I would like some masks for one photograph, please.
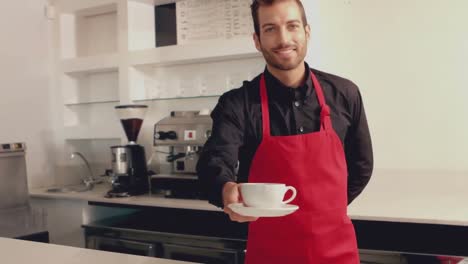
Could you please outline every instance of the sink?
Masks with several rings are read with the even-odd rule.
[[[46,192],[55,193],[64,193],[72,191],[68,188],[64,187],[57,187],[55,188],[50,188],[46,190]]]
[[[78,186],[55,187],[47,189],[46,192],[53,193],[62,193],[79,192],[84,192],[88,191],[92,189],[92,187],[88,187],[84,185],[76,185]]]

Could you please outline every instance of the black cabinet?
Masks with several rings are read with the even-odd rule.
[[[98,227],[84,226],[85,231],[86,247],[92,249],[121,253],[186,261],[213,264],[240,264],[244,262],[245,241],[201,236],[194,236],[171,233],[149,231],[147,230],[138,230],[122,229],[111,227]]]
[[[242,253],[238,250],[222,249],[206,248],[193,246],[188,246],[172,244],[164,244],[164,258],[176,260],[197,262],[201,263],[220,264],[238,264],[243,263],[243,257]]]
[[[122,253],[163,258],[177,260],[213,264],[239,264],[244,263],[246,243],[247,226],[243,224],[233,223],[221,212],[216,212],[160,208],[144,209],[131,215],[112,218],[83,225],[85,236],[86,248]]]
[[[88,248],[105,251],[121,253],[144,256],[153,257],[159,256],[162,251],[156,252],[156,245],[152,243],[148,243],[137,241],[128,240],[121,238],[110,238],[105,236],[93,235],[88,235],[85,240],[86,248]]]

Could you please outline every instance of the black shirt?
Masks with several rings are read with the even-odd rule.
[[[251,81],[245,81],[242,87],[227,92],[220,97],[219,101],[211,115],[213,122],[212,135],[207,141],[201,153],[197,167],[197,171],[201,185],[208,197],[209,202],[219,207],[223,207],[222,198],[222,188],[227,181],[247,182],[251,163],[262,138],[262,125],[260,95],[260,74]],[[317,70],[312,69],[322,87],[326,102],[330,106],[332,123],[334,129],[343,143],[348,167],[348,203],[355,199],[362,191],[371,177],[373,166],[373,157],[371,140],[362,100],[358,87],[349,80]],[[293,135],[318,131],[320,127],[320,108],[313,84],[311,80],[309,66],[305,64],[307,77],[305,82],[302,86],[295,88],[286,87],[265,68],[264,72],[269,102],[271,136]]]

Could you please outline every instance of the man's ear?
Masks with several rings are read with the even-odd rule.
[[[256,48],[259,52],[261,52],[261,48],[259,36],[255,33],[253,33],[253,37]]]
[[[311,30],[310,26],[309,24],[305,26],[305,31],[307,40],[310,40]]]

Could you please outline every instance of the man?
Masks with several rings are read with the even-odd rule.
[[[212,113],[213,131],[203,150],[197,168],[199,177],[208,194],[211,203],[223,208],[232,221],[249,222],[246,263],[336,263],[340,264],[359,263],[354,229],[347,215],[347,205],[360,194],[370,179],[373,167],[372,146],[362,100],[357,86],[348,80],[310,68],[304,61],[310,36],[310,30],[302,3],[298,0],[255,0],[251,6],[255,29],[254,40],[256,47],[263,55],[267,64],[264,72],[240,88],[232,90],[222,95]],[[236,182],[276,182],[294,186],[297,190],[297,196],[293,203],[299,205],[299,210],[287,216],[272,218],[256,218],[235,214],[227,205],[243,201]],[[239,160],[239,166],[236,180],[236,165]]]

